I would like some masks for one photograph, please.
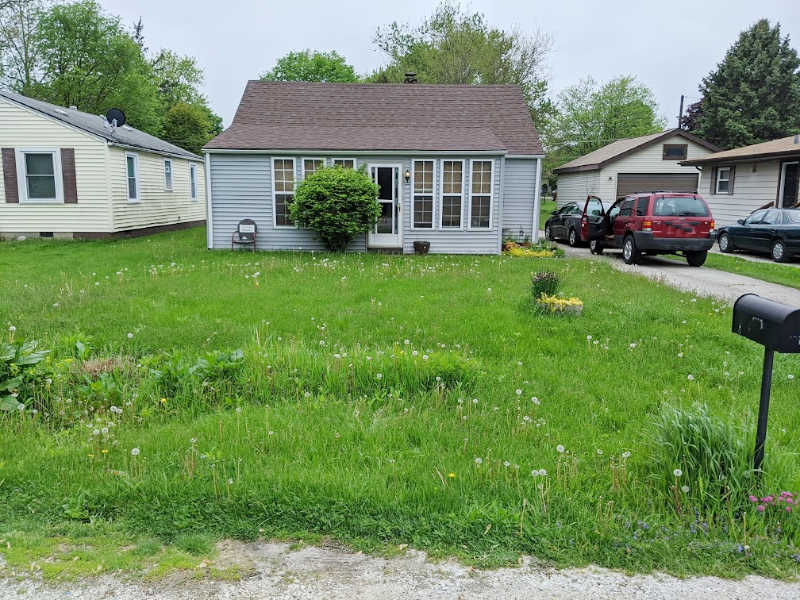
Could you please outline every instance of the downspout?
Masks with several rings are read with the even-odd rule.
[[[534,207],[532,219],[532,239],[533,243],[539,243],[539,220],[541,200],[541,175],[542,159],[538,157],[537,162],[535,182]]]
[[[205,183],[206,205],[207,246],[208,249],[213,249],[213,213],[212,204],[211,181],[211,169],[210,152],[205,152]]]
[[[505,199],[504,188],[504,184],[506,165],[506,157],[504,154],[500,163],[501,167],[500,180],[500,190],[498,195],[499,201],[499,223],[497,224],[498,230],[498,246],[497,250],[498,254],[502,254],[503,234],[503,219]]]

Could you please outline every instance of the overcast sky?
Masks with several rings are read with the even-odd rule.
[[[666,3],[647,0],[473,0],[468,7],[485,13],[491,26],[526,31],[541,30],[551,35],[554,43],[547,65],[553,94],[589,75],[601,82],[622,74],[634,75],[655,92],[662,113],[672,127],[677,117],[680,95],[687,94],[687,104],[699,99],[698,83],[716,65],[741,31],[762,17],[781,22],[783,32],[790,34],[793,46],[800,50],[800,0],[675,0]],[[337,50],[361,73],[368,73],[386,61],[372,43],[377,27],[396,21],[417,24],[433,11],[437,0],[404,0],[398,3],[379,0],[101,0],[106,9],[130,24],[142,17],[147,45],[153,50],[163,47],[196,57],[206,73],[205,92],[213,108],[229,126],[246,81],[272,67],[277,59],[290,51],[300,49]]]

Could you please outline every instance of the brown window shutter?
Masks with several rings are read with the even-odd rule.
[[[75,152],[73,148],[61,148],[61,163],[63,186],[64,204],[70,203],[73,204],[78,202],[76,181],[75,160]]]
[[[17,175],[15,149],[13,148],[2,148],[2,164],[5,195],[5,201],[8,203],[19,203],[19,195]]]
[[[730,179],[728,189],[728,193],[729,195],[733,195],[734,191],[735,173],[736,167],[731,165],[730,170]]]
[[[709,193],[713,195],[716,190],[716,179],[717,171],[716,167],[710,167],[710,184]]]

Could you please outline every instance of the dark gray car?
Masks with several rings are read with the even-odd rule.
[[[729,252],[740,250],[762,253],[768,253],[777,262],[783,262],[800,254],[800,210],[794,209],[779,209],[772,208],[756,210],[745,219],[739,219],[736,225],[721,227],[718,232],[717,239],[719,247],[722,252]]]

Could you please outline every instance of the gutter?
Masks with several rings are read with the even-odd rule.
[[[429,150],[422,151],[418,150],[337,150],[313,149],[225,149],[203,148],[203,154],[254,154],[308,156],[313,154],[327,156],[341,156],[345,157],[385,155],[390,156],[428,156],[435,155],[458,156],[508,156],[507,150],[461,151]]]
[[[539,243],[539,217],[541,205],[541,182],[542,158],[537,160],[535,183],[536,184],[534,199],[534,207],[532,219],[532,243]]]
[[[128,150],[132,150],[140,152],[148,152],[159,155],[167,156],[180,159],[193,161],[201,163],[203,162],[203,158],[197,155],[187,156],[144,147],[112,141],[105,137],[108,145]]]

